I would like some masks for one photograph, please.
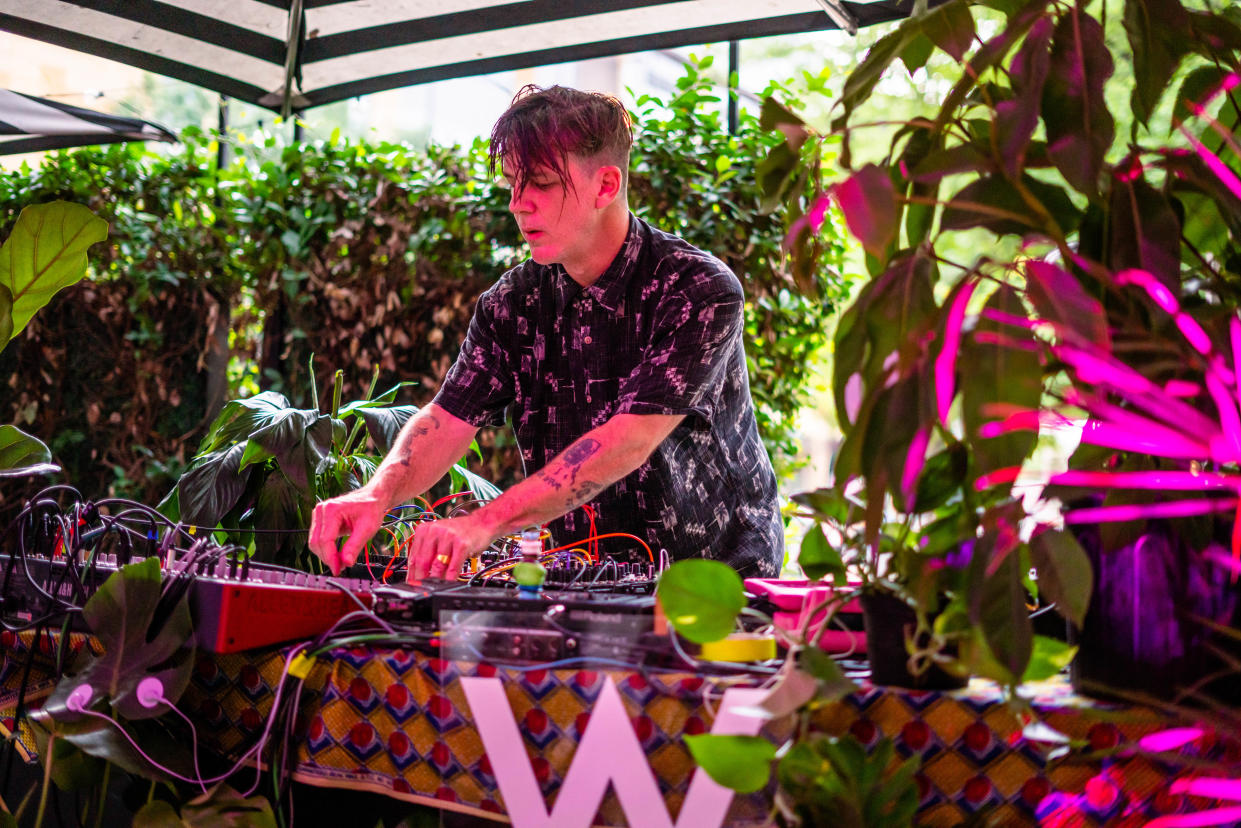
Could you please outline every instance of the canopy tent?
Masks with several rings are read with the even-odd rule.
[[[0,89],[0,154],[28,153],[61,148],[138,140],[177,141],[177,137],[162,126],[139,119],[115,116],[27,95],[9,90]]]
[[[645,50],[837,28],[848,29],[907,16],[914,0],[548,0],[127,0],[0,0],[0,30],[91,53],[186,81],[285,114],[368,93],[438,80]]]

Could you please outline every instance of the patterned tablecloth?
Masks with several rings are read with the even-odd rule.
[[[759,681],[615,669],[517,669],[437,658],[409,650],[382,648],[336,649],[314,662],[306,678],[295,727],[298,750],[297,779],[315,784],[346,786],[482,815],[502,815],[505,805],[465,695],[463,677],[499,677],[545,802],[552,803],[561,789],[597,699],[609,680],[615,685],[675,825],[694,770],[682,736],[709,731],[721,692],[728,686]],[[1077,698],[1063,680],[1037,685],[1031,700],[1036,716],[1083,748],[1119,750],[1109,758],[1047,762],[1049,746],[1022,739],[1022,724],[995,686],[975,681],[968,689],[947,694],[868,687],[821,711],[815,724],[833,735],[848,732],[866,744],[891,736],[900,756],[921,756],[919,825],[951,826],[975,814],[987,813],[999,825],[1139,825],[1155,815],[1205,807],[1206,803],[1169,794],[1170,782],[1185,771],[1123,749],[1169,722],[1150,708],[1101,704]],[[199,733],[216,749],[235,754],[259,738],[287,663],[288,647],[231,655],[199,654],[193,681],[178,706],[200,721]],[[3,728],[13,730],[13,711],[32,639],[4,634],[0,679]],[[733,799],[725,825],[763,825],[771,807],[770,791]],[[25,682],[28,699],[47,693],[50,644],[46,640],[34,648],[40,658]],[[609,790],[594,821],[600,825],[629,825],[621,801]],[[1215,762],[1241,763],[1241,746],[1222,740],[1208,747]],[[75,636],[73,647],[93,645]],[[29,750],[29,732],[18,733]]]

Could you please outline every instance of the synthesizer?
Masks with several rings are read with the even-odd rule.
[[[277,644],[323,633],[348,613],[372,605],[370,581],[331,578],[255,563],[241,563],[221,559],[188,572],[177,562],[162,562],[165,579],[183,580],[193,620],[197,645],[212,652],[229,653]],[[64,555],[48,557],[32,554],[18,557],[0,553],[0,615],[12,621],[31,623],[56,615],[65,604],[81,606],[119,566],[116,555],[100,554],[88,565],[72,565]],[[79,613],[71,613],[71,628],[86,630]]]

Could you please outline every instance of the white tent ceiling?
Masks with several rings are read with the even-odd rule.
[[[913,0],[854,2],[831,0],[169,0],[0,0],[0,30],[87,52],[196,84],[277,111],[285,105],[286,76],[293,79],[288,104],[296,111],[376,91],[449,78],[653,49],[870,24],[907,16]]]

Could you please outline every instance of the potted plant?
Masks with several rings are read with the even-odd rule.
[[[918,510],[917,485],[942,452],[956,446],[963,456],[962,495],[980,500],[958,539],[973,550],[962,606],[939,623],[976,643],[974,666],[994,661],[1017,681],[1033,649],[1021,606],[1027,561],[1038,570],[1037,589],[1080,624],[1085,613],[1080,588],[1090,575],[1073,536],[1031,525],[1030,517],[1003,505],[1035,444],[1049,400],[1096,418],[1073,465],[1082,471],[1100,471],[1105,461],[1128,471],[1156,454],[1152,440],[1119,441],[1119,420],[1134,425],[1136,391],[1120,384],[1135,376],[1175,398],[1155,420],[1201,431],[1203,419],[1187,412],[1217,414],[1213,396],[1229,391],[1208,368],[1233,353],[1225,319],[1235,314],[1241,199],[1234,131],[1241,108],[1234,90],[1241,51],[1237,9],[1186,8],[1179,0],[1130,0],[1103,5],[1123,26],[1129,61],[1113,61],[1102,14],[1078,2],[953,2],[905,22],[879,40],[845,82],[828,138],[773,101],[767,104],[766,121],[787,136],[785,152],[767,159],[776,187],[793,178],[809,144],[836,139],[848,177],[823,197],[836,202],[865,251],[872,278],[842,317],[836,336],[833,386],[844,439],[834,464],[837,481],[863,480],[869,502],[866,531],[873,542],[891,513]],[[856,162],[857,138],[874,128],[860,119],[863,105],[886,71],[917,71],[933,52],[943,52],[962,68],[936,109],[894,125],[882,159]],[[1132,93],[1123,112],[1111,106],[1106,86],[1119,65],[1132,65]],[[814,231],[821,209],[791,227],[791,241]],[[1104,356],[1131,371],[1101,376]],[[1103,548],[1115,548],[1127,536],[1107,528]],[[1202,331],[1210,352],[1184,338],[1187,329]],[[985,15],[1000,28],[988,37],[974,19]],[[892,564],[906,581],[917,576],[896,557]],[[1203,453],[1197,463],[1218,463],[1221,457]],[[1103,515],[1158,516],[1133,510]],[[1128,540],[1141,530],[1129,521]]]

